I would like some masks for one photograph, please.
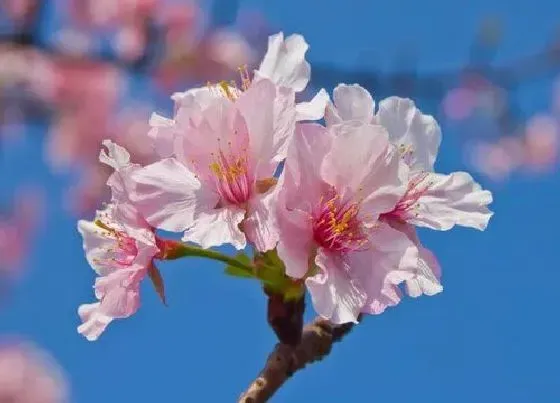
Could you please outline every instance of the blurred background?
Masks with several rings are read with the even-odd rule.
[[[275,340],[265,321],[265,298],[256,284],[225,277],[219,264],[193,259],[159,265],[166,282],[168,307],[161,306],[149,283],[144,285],[141,310],[131,318],[114,322],[98,341],[92,344],[76,333],[78,305],[92,301],[94,274],[85,260],[76,227],[78,218],[90,218],[107,196],[107,172],[97,161],[101,140],[110,138],[127,147],[136,162],[149,163],[154,157],[143,139],[152,110],[168,116],[172,113],[171,93],[217,80],[236,78],[239,65],[257,66],[270,33],[302,33],[311,46],[308,57],[313,69],[310,92],[323,87],[330,91],[339,82],[362,84],[378,99],[395,94],[413,98],[424,112],[435,115],[443,128],[443,142],[437,165],[439,173],[467,169],[494,194],[494,216],[484,234],[460,228],[449,233],[421,232],[423,242],[436,253],[443,268],[443,294],[407,301],[377,317],[368,317],[325,361],[307,368],[287,383],[273,402],[520,402],[556,403],[560,401],[560,327],[557,323],[560,271],[557,254],[560,198],[560,3],[553,0],[473,0],[461,3],[442,0],[350,1],[178,0],[0,0],[0,402],[44,403],[234,401],[260,369]]]

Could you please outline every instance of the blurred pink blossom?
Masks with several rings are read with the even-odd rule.
[[[79,24],[92,27],[104,27],[148,15],[154,12],[155,7],[162,1],[156,0],[122,0],[118,1],[110,0],[71,0],[71,15]]]
[[[47,141],[47,160],[53,168],[66,168],[73,164],[93,162],[97,160],[97,154],[102,139],[106,138],[116,109],[121,77],[118,71],[112,66],[73,60],[61,60],[54,66],[56,76],[54,96],[52,102],[57,106],[58,116],[55,122],[50,128],[49,137]]]
[[[68,401],[68,386],[61,369],[47,353],[27,343],[4,342],[0,347],[0,402],[21,403],[63,403]]]
[[[547,169],[557,162],[560,142],[559,133],[558,122],[550,116],[544,115],[538,115],[531,118],[527,124],[524,140],[525,140],[525,148],[524,163],[529,169],[537,171],[542,171]]]
[[[443,101],[443,107],[445,115],[449,118],[455,120],[461,120],[467,118],[472,114],[476,101],[474,92],[467,88],[456,88],[450,91],[449,91]]]
[[[506,179],[520,165],[523,153],[523,147],[521,142],[516,138],[505,138],[495,143],[485,142],[481,142],[475,146],[472,155],[472,159],[474,164],[480,172],[487,176],[494,181],[498,181]]]
[[[13,206],[5,216],[0,216],[0,272],[11,277],[17,276],[22,263],[28,250],[31,236],[35,231],[42,214],[43,202],[42,192],[36,188],[25,188],[19,190],[16,194],[13,201]]]

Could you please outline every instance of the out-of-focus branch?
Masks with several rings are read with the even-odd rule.
[[[265,366],[257,377],[239,399],[238,403],[260,403],[268,401],[295,372],[302,369],[307,365],[320,360],[329,355],[334,343],[338,342],[352,330],[354,326],[352,323],[341,325],[334,325],[327,320],[319,317],[304,327],[303,334],[300,343],[294,347],[279,342],[267,359]]]

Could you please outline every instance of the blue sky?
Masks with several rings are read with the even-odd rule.
[[[557,256],[560,195],[559,172],[537,177],[519,174],[503,185],[481,182],[494,192],[494,216],[486,233],[461,228],[447,233],[421,232],[424,243],[436,253],[443,268],[444,292],[436,297],[408,300],[380,316],[367,318],[327,359],[300,372],[284,386],[273,402],[458,402],[557,403],[560,399],[558,296],[560,269]],[[93,273],[84,259],[74,219],[64,212],[63,190],[72,178],[46,172],[40,139],[44,128],[35,128],[28,137],[0,155],[0,194],[5,197],[19,183],[30,181],[47,185],[49,205],[45,222],[27,262],[28,274],[18,286],[8,309],[0,313],[0,333],[26,336],[52,352],[64,367],[72,382],[73,403],[234,401],[260,369],[275,340],[265,321],[265,299],[257,284],[223,276],[221,265],[195,259],[160,264],[166,283],[169,308],[162,307],[149,283],[143,286],[142,309],[130,319],[114,322],[98,342],[90,343],[76,333],[78,305],[92,300]],[[462,3],[440,0],[378,2],[369,0],[282,1],[244,0],[241,5],[262,10],[274,24],[287,33],[302,32],[311,45],[309,60],[351,68],[366,63],[390,71],[393,58],[404,45],[415,48],[421,72],[454,67],[464,64],[477,25],[485,15],[494,15],[504,22],[505,40],[497,57],[499,63],[537,51],[551,39],[559,19],[560,4],[552,0],[472,0]],[[525,115],[545,110],[552,94],[551,81],[528,83],[517,93]],[[443,172],[465,169],[456,133],[445,128],[438,168]],[[434,105],[419,103],[427,112],[435,112]]]

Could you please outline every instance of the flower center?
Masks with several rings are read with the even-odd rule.
[[[230,204],[242,204],[248,201],[251,196],[252,186],[252,182],[249,171],[247,158],[245,155],[241,156],[230,155],[226,156],[222,150],[217,154],[211,153],[213,161],[209,166],[211,172],[212,172],[217,191],[222,200]]]
[[[326,197],[322,197],[313,215],[313,233],[315,241],[321,246],[330,250],[344,252],[359,250],[363,249],[368,242],[367,235],[358,218],[359,208],[359,203],[344,202],[336,192],[332,192]]]
[[[138,254],[138,249],[136,243],[136,241],[125,232],[117,230],[106,224],[99,219],[94,222],[98,227],[104,230],[103,235],[115,241],[114,246],[107,250],[110,256],[107,261],[111,262],[123,267],[131,266]]]
[[[382,214],[380,218],[405,220],[410,214],[418,215],[418,213],[413,211],[418,209],[419,205],[418,201],[422,195],[424,195],[432,184],[432,182],[424,183],[425,179],[430,175],[424,172],[417,175],[409,181],[406,193],[397,204],[394,209],[390,212]]]

